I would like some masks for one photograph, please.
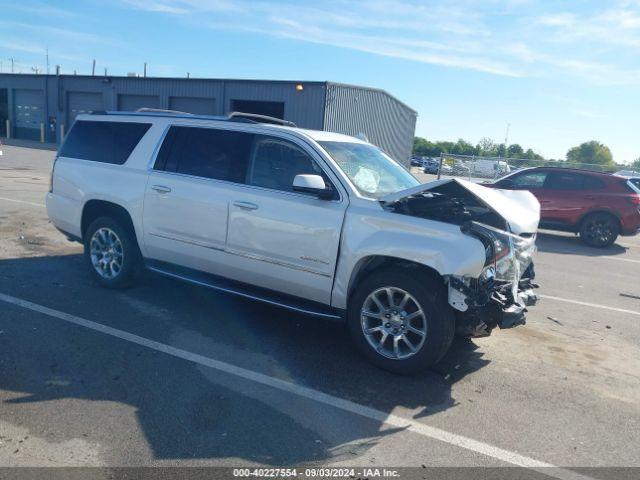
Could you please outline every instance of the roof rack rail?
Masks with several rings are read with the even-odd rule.
[[[185,112],[167,109],[161,109],[155,108],[143,107],[137,109],[136,112],[141,113],[157,113],[171,115],[194,115],[191,113]]]
[[[297,127],[295,123],[278,118],[258,114],[239,112],[232,112],[227,116],[202,115],[172,110],[151,108],[140,108],[135,111],[92,111],[88,114],[95,115],[116,115],[120,116],[135,115],[146,116],[144,115],[163,117],[179,117],[196,120],[209,120],[239,122],[261,124],[271,124],[292,127]]]
[[[296,124],[290,121],[285,120],[278,118],[264,115],[249,113],[239,112],[233,111],[228,116],[229,121],[240,121],[256,123],[262,123],[273,124],[292,127],[296,127]]]

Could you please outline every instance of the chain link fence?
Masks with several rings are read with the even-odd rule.
[[[458,177],[480,183],[494,181],[504,176],[525,168],[545,166],[549,167],[572,168],[608,173],[614,173],[620,170],[620,167],[595,164],[575,163],[567,161],[543,160],[516,158],[491,157],[448,154],[443,153],[439,157],[423,158],[421,165],[417,167],[424,174],[438,178]]]

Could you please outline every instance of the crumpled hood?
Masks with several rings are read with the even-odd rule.
[[[533,194],[527,191],[494,189],[483,186],[479,184],[456,178],[451,179],[443,179],[423,184],[388,195],[379,199],[383,203],[390,204],[407,197],[428,191],[445,184],[454,182],[471,193],[483,203],[493,210],[507,222],[512,232],[516,234],[529,233],[536,233],[540,217],[540,204]]]

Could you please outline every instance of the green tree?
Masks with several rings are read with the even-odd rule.
[[[639,156],[636,160],[631,163],[631,165],[632,169],[639,170],[640,170],[640,158]]]
[[[603,144],[596,141],[589,141],[572,148],[568,151],[566,157],[567,161],[574,163],[594,164],[614,166],[613,157],[609,148]]]
[[[422,156],[432,157],[440,155],[441,151],[440,147],[426,139],[419,137],[415,137],[413,147],[413,155]]]
[[[522,160],[517,165],[535,165],[540,164],[539,160],[545,160],[542,156],[536,153],[530,148],[526,150],[519,144],[512,144],[507,147],[503,144],[497,144],[491,139],[486,137],[481,139],[475,146],[463,139],[458,139],[456,143],[449,141],[433,141],[420,137],[415,137],[413,145],[413,155],[419,156],[438,157],[441,153],[445,153],[461,155],[470,155],[495,157],[499,156]],[[566,163],[564,161],[556,162],[562,166]]]
[[[458,139],[458,140],[451,148],[450,153],[461,155],[467,155],[471,156],[476,154],[476,148],[470,143],[462,139]]]
[[[522,158],[524,155],[524,149],[518,144],[511,144],[507,149],[507,157],[512,158]]]
[[[488,138],[489,137],[485,137],[480,139],[478,143],[476,148],[478,152],[478,155],[487,156],[497,156],[497,146],[492,139]]]

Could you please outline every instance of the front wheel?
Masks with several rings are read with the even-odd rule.
[[[619,234],[619,224],[617,219],[611,215],[606,213],[595,213],[586,217],[581,224],[580,233],[581,240],[586,244],[593,247],[604,248],[608,247],[614,243]]]
[[[388,270],[384,269],[373,273],[358,286],[351,298],[348,309],[348,324],[351,335],[357,347],[364,356],[375,365],[395,373],[410,374],[426,369],[440,360],[450,346],[454,335],[455,321],[446,299],[446,291],[443,284],[435,281],[429,276],[401,270]]]

